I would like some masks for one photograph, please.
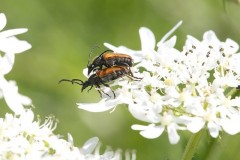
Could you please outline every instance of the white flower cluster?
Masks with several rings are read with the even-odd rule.
[[[109,160],[121,160],[122,156],[121,149],[114,152],[109,148],[102,154],[100,154],[100,146],[98,138],[96,137],[90,139],[80,148],[74,146],[72,136],[68,133],[68,141],[64,140],[60,136],[56,135],[52,132],[56,127],[52,117],[49,117],[41,126],[40,121],[34,121],[34,115],[31,110],[27,110],[19,116],[14,116],[11,114],[6,114],[4,118],[0,118],[0,159],[29,160],[80,160],[100,160],[104,159]],[[126,159],[130,160],[132,158],[133,160],[136,159],[134,152],[126,152]]]
[[[69,133],[67,142],[58,135],[54,135],[53,130],[57,127],[53,117],[48,117],[43,124],[40,123],[40,119],[34,121],[34,114],[31,109],[27,109],[25,105],[31,105],[31,99],[18,93],[18,88],[15,81],[7,81],[4,76],[11,71],[14,63],[15,55],[31,48],[31,45],[25,41],[20,40],[15,37],[17,35],[26,32],[28,29],[13,29],[5,31],[1,31],[6,26],[6,18],[4,14],[0,13],[0,99],[4,99],[9,108],[13,111],[14,114],[6,113],[4,118],[0,118],[0,159],[29,160],[55,160],[107,160],[122,160],[122,155],[121,150],[113,151],[110,148],[106,149],[104,153],[100,153],[100,146],[98,138],[96,137],[90,139],[80,148],[74,146],[72,137]],[[136,154],[133,150],[132,152],[126,152],[125,157],[128,160],[136,160]]]
[[[53,131],[56,127],[56,123],[53,122],[53,117],[49,117],[41,126],[40,121],[34,121],[34,115],[31,110],[27,110],[19,116],[14,116],[11,114],[6,114],[4,118],[0,118],[0,159],[29,160],[93,160],[122,160],[122,155],[121,150],[113,151],[109,148],[104,153],[100,154],[100,146],[98,138],[96,137],[90,139],[80,148],[74,146],[72,136],[68,133],[68,141],[53,133]],[[136,159],[134,152],[126,152],[126,159]]]
[[[171,144],[175,144],[179,141],[180,137],[178,133],[179,130],[188,130],[195,133],[205,127],[209,130],[211,137],[218,137],[220,131],[224,131],[232,135],[240,132],[240,98],[236,96],[232,96],[233,91],[236,91],[236,87],[240,84],[240,54],[237,52],[239,48],[238,44],[229,38],[224,43],[218,39],[213,31],[206,32],[203,36],[203,40],[198,40],[192,36],[188,36],[182,51],[174,48],[176,41],[176,36],[169,38],[172,33],[180,26],[182,22],[180,22],[171,30],[156,44],[154,34],[147,28],[143,27],[139,30],[141,42],[141,50],[137,51],[129,49],[123,46],[115,47],[105,42],[105,46],[117,53],[122,53],[129,54],[134,60],[135,66],[131,67],[134,76],[142,78],[142,80],[132,80],[127,77],[118,79],[109,86],[115,86],[116,99],[105,96],[100,102],[91,104],[87,103],[78,103],[79,108],[94,112],[99,112],[113,109],[120,104],[127,104],[130,113],[137,119],[150,123],[146,126],[142,125],[133,125],[132,130],[139,130],[141,135],[147,138],[157,138],[166,130]],[[103,86],[101,89],[110,94],[109,88]]]

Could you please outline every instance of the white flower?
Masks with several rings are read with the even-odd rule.
[[[160,118],[161,125],[156,126],[155,124],[151,124],[147,126],[138,125],[134,125],[133,124],[132,129],[137,130],[141,130],[140,134],[145,137],[150,139],[159,137],[163,132],[165,128],[166,129],[167,129],[169,140],[171,144],[175,144],[179,141],[180,137],[177,132],[177,130],[185,130],[185,128],[180,125],[178,125],[182,123],[180,119],[181,118],[176,118],[170,110],[169,113],[164,112],[162,117],[161,115]]]
[[[155,37],[151,31],[144,27],[140,28],[141,50],[137,51],[129,49],[123,46],[118,47],[105,43],[105,46],[117,52],[125,53],[130,55],[136,63],[131,69],[135,77],[141,77],[143,80],[132,80],[126,77],[116,80],[110,84],[111,87],[115,86],[116,99],[106,96],[99,103],[89,104],[78,103],[78,107],[82,109],[94,111],[104,111],[115,108],[119,104],[127,104],[130,113],[137,119],[149,123],[145,126],[141,125],[133,125],[131,129],[139,130],[141,135],[147,138],[157,138],[166,130],[171,144],[176,144],[179,140],[178,130],[188,130],[194,133],[206,127],[209,131],[210,135],[215,138],[218,137],[220,132],[224,131],[230,134],[235,134],[240,132],[240,128],[238,124],[240,117],[240,97],[232,97],[229,89],[235,89],[240,83],[240,54],[237,52],[239,48],[238,44],[229,38],[224,42],[219,40],[213,31],[206,32],[203,36],[203,40],[198,40],[189,34],[181,52],[174,47],[176,43],[176,36],[168,37],[181,25],[181,21],[171,30],[156,44]],[[110,89],[104,86],[100,88],[109,94]]]
[[[30,105],[31,103],[31,99],[18,93],[18,88],[15,83],[14,81],[7,81],[4,76],[6,74],[10,72],[13,66],[15,58],[15,54],[20,53],[27,50],[31,48],[31,46],[28,42],[17,39],[15,36],[19,34],[23,33],[27,31],[27,29],[13,29],[5,31],[1,31],[5,26],[7,21],[5,15],[2,13],[0,13],[0,52],[4,52],[3,57],[0,53],[0,98],[4,98],[7,104],[12,111],[16,114],[20,114],[24,112],[24,105]]]
[[[9,30],[0,32],[0,52],[1,51],[5,53],[11,54],[20,53],[31,48],[31,45],[25,41],[18,40],[15,36],[19,34],[21,34],[27,32],[27,29],[13,29]],[[7,21],[5,15],[2,13],[0,13],[0,31],[5,27]]]
[[[1,31],[5,26],[7,21],[6,18],[6,16],[2,13],[0,13],[0,47],[0,51],[4,53],[3,58],[1,54],[0,55],[0,75],[4,75],[8,73],[11,70],[14,63],[15,54],[23,52],[31,48],[31,46],[28,42],[20,40],[15,37],[16,35],[21,34],[27,32],[27,29],[21,28],[23,29],[14,29],[3,31]]]

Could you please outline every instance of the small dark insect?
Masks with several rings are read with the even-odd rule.
[[[88,91],[92,89],[93,86],[97,87],[96,88],[100,89],[100,85],[103,85],[110,88],[115,98],[115,94],[114,92],[108,84],[105,84],[111,81],[115,80],[121,77],[128,76],[128,77],[136,80],[140,80],[142,78],[134,77],[129,67],[123,66],[114,66],[110,68],[104,68],[106,69],[99,70],[95,73],[91,75],[87,81],[83,82],[82,80],[78,79],[73,79],[71,80],[67,79],[63,79],[58,82],[60,83],[64,81],[71,82],[72,84],[76,83],[74,84],[82,85],[82,91],[86,88],[90,86],[90,88]],[[102,91],[103,92],[101,93],[99,89],[98,92],[102,95],[102,93],[108,96],[110,97],[108,94]]]
[[[88,75],[93,71],[97,70],[101,70],[103,67],[104,65],[107,68],[115,66],[124,66],[131,67],[133,65],[133,61],[132,57],[126,54],[119,53],[115,53],[111,50],[106,50],[93,60],[92,64],[89,64],[89,60],[87,65],[88,69]],[[90,60],[90,56],[89,54],[89,58]]]

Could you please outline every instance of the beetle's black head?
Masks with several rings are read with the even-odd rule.
[[[96,81],[96,76],[98,75],[94,74],[90,76],[88,80],[83,83],[82,84],[82,90],[80,91],[82,91],[88,87],[90,86],[91,87],[88,91],[92,89],[93,85],[95,85]]]
[[[92,86],[92,85],[89,81],[85,81],[82,85],[81,93],[82,92],[84,92],[82,91],[88,87],[88,86]]]
[[[88,75],[93,71],[97,69],[97,68],[101,68],[103,64],[102,65],[103,61],[102,63],[102,58],[100,57],[98,57],[94,59],[93,63],[87,66],[88,68]]]

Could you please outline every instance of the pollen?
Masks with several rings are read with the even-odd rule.
[[[164,84],[168,86],[170,86],[174,85],[174,81],[170,78],[166,78],[168,79],[165,79]]]

